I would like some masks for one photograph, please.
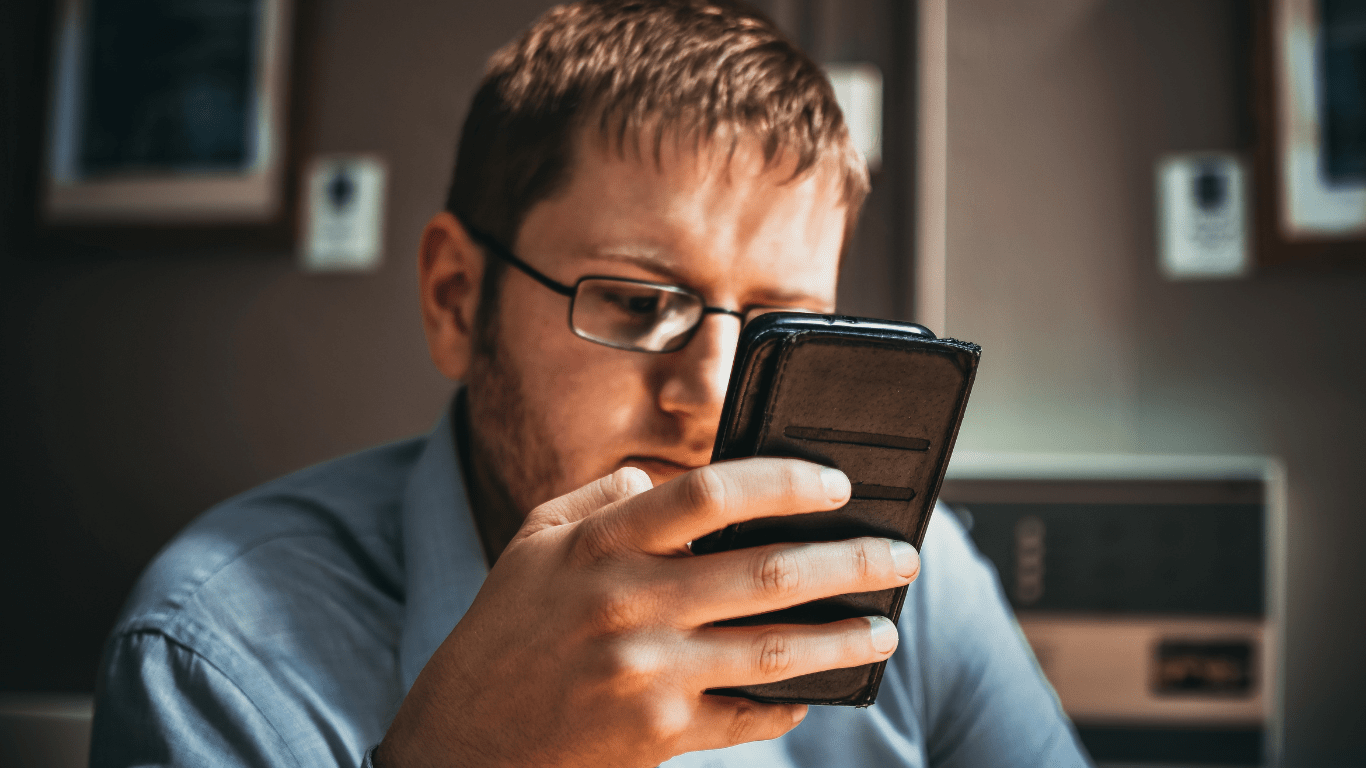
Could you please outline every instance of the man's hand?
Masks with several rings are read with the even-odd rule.
[[[700,556],[689,554],[688,542],[727,525],[749,519],[835,509],[847,502],[851,485],[841,472],[794,459],[757,458],[705,466],[652,489],[646,473],[629,467],[534,509],[499,560],[470,608],[419,675],[378,751],[376,762],[384,766],[654,766],[677,754],[778,737],[802,721],[806,706],[765,704],[703,693],[706,689],[778,681],[806,673],[882,661],[897,647],[896,627],[884,618],[854,619],[818,626],[714,627],[712,622],[773,611],[826,596],[891,588],[909,583],[919,571],[919,558],[909,544],[872,538],[831,543],[775,545]]]

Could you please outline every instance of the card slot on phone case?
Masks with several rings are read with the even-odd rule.
[[[790,425],[784,428],[783,435],[788,438],[824,442],[841,443],[915,451],[927,451],[931,443],[928,439],[873,433],[848,431]]]
[[[854,482],[851,489],[851,498],[859,499],[905,501],[913,500],[916,494],[914,490],[910,488],[860,483]]]

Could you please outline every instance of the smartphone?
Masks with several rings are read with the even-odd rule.
[[[903,540],[919,549],[961,424],[980,357],[977,344],[939,338],[919,324],[839,316],[777,312],[756,317],[742,332],[713,452],[712,462],[762,455],[796,457],[843,470],[852,483],[851,500],[839,510],[745,521],[692,542],[692,553],[702,554],[774,543],[836,541],[868,535]],[[767,702],[868,706],[874,702],[885,666],[885,662],[853,668],[830,670],[775,683],[710,691]],[[731,625],[814,624],[876,614],[897,621],[907,588],[829,597],[777,612],[723,622]]]

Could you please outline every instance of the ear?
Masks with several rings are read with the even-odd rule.
[[[453,381],[463,378],[469,366],[474,347],[474,324],[479,302],[484,264],[483,252],[470,238],[464,227],[451,213],[443,211],[434,216],[425,227],[419,247],[418,272],[421,311],[431,359],[440,372]]]

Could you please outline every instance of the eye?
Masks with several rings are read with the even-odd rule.
[[[629,312],[645,315],[653,315],[658,312],[659,304],[659,299],[658,295],[653,295],[643,296],[640,295],[628,297],[625,302],[625,307]]]

